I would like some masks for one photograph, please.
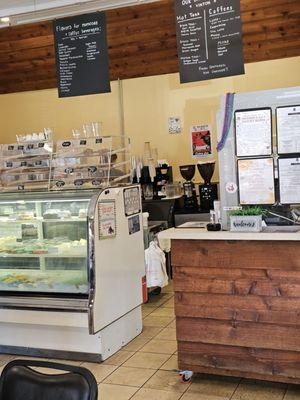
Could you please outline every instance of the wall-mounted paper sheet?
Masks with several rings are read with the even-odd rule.
[[[168,120],[168,132],[171,134],[177,134],[181,133],[182,128],[181,125],[181,118],[179,117],[169,117]]]
[[[279,172],[280,201],[283,204],[300,204],[300,157],[298,158],[287,158],[278,160]]]
[[[241,205],[253,205],[274,204],[275,202],[274,168],[274,163],[272,158],[263,158],[261,159],[250,159],[238,160],[239,195]]]
[[[278,154],[300,153],[300,105],[297,106],[281,107],[276,108],[277,135]]]
[[[108,239],[116,237],[116,206],[114,200],[106,200],[108,201],[103,200],[98,203],[98,208],[99,230],[99,238],[100,240],[104,239]]]
[[[211,127],[212,126],[204,124],[206,125],[194,125],[190,127],[191,143],[192,157],[195,158],[199,158],[209,156],[213,155],[212,154],[212,150]]]
[[[236,145],[236,154],[238,157],[261,156],[268,156],[272,154],[272,112],[271,108],[264,108],[260,109],[238,110],[235,113],[235,123]]]
[[[138,213],[141,211],[140,191],[138,187],[132,187],[134,188],[130,188],[124,189],[124,206],[125,214],[127,217]]]

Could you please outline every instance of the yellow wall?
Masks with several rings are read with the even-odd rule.
[[[291,58],[250,64],[246,64],[246,74],[242,76],[224,78],[197,83],[180,85],[178,74],[174,74],[126,80],[122,82],[123,88],[125,123],[125,133],[132,138],[134,154],[142,153],[144,141],[150,141],[152,146],[159,148],[159,158],[166,158],[175,168],[175,176],[179,178],[178,165],[196,162],[191,158],[189,129],[192,124],[211,124],[213,128],[214,149],[216,144],[215,129],[215,114],[219,104],[219,98],[227,92],[243,92],[294,86],[300,85],[300,57]],[[81,127],[84,122],[95,121],[103,121],[103,134],[118,134],[120,129],[119,110],[119,95],[117,82],[112,82],[112,93],[64,99],[58,99],[56,90],[47,90],[4,95],[0,95],[0,142],[5,143],[14,142],[16,133],[29,133],[49,126],[54,128],[55,139],[70,137],[72,128]],[[168,135],[168,120],[169,116],[178,116],[182,118],[183,132],[178,135]],[[200,179],[197,172],[196,180]]]

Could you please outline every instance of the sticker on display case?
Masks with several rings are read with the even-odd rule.
[[[112,238],[116,237],[116,208],[114,200],[109,200],[105,201],[100,201],[98,204],[98,210],[99,230],[99,240]]]
[[[225,186],[225,188],[226,192],[230,194],[234,194],[236,193],[238,188],[236,183],[234,182],[227,182]]]
[[[36,156],[40,155],[41,156],[50,155],[53,150],[53,142],[34,142],[32,143],[27,143],[26,145],[14,144],[6,144],[2,145],[1,152],[2,157],[19,158],[31,156]]]
[[[90,173],[94,173],[97,172],[97,167],[95,166],[89,166],[88,169],[89,174]]]
[[[92,180],[92,185],[95,186],[100,186],[102,183],[102,181],[100,180]]]
[[[131,235],[140,231],[140,217],[139,215],[135,215],[129,218],[128,219],[128,223],[129,235]]]
[[[104,154],[110,151],[112,144],[112,138],[108,137],[102,138],[99,137],[97,138],[77,139],[57,141],[56,144],[56,153],[65,155],[67,153],[85,156],[92,156],[97,153],[101,152]]]
[[[65,182],[63,181],[58,181],[55,183],[56,187],[60,188],[64,186],[65,184]]]
[[[15,169],[28,167],[28,168],[32,169],[49,168],[50,164],[50,159],[39,159],[27,158],[26,160],[18,159],[20,160],[9,161],[5,161],[4,164],[4,169]]]
[[[125,216],[127,217],[136,214],[140,213],[141,209],[141,207],[140,192],[139,187],[134,187],[130,188],[124,189],[123,196],[124,194],[124,202]]]
[[[83,180],[79,179],[80,180],[76,180],[75,179],[74,184],[76,187],[80,187],[83,186],[84,182]]]

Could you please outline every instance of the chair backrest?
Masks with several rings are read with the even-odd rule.
[[[0,379],[0,400],[98,400],[98,389],[96,380],[90,371],[86,368],[45,361],[23,360],[15,360],[8,363],[3,370]],[[57,374],[47,374],[36,371],[31,367],[38,367],[55,369],[61,372]]]

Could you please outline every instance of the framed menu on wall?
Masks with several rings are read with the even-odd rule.
[[[278,107],[276,110],[277,137],[278,154],[283,154],[300,153],[300,105],[294,105],[296,106],[290,106]]]
[[[300,157],[298,158],[278,158],[279,179],[280,199],[281,204],[300,204]]]
[[[236,153],[237,157],[270,156],[272,153],[272,109],[268,107],[269,108],[249,109],[235,111],[235,126],[236,148]]]
[[[241,205],[269,205],[275,203],[275,194],[274,171],[274,163],[273,158],[261,158],[259,159],[242,159],[238,160],[238,172],[239,194],[239,201]]]

